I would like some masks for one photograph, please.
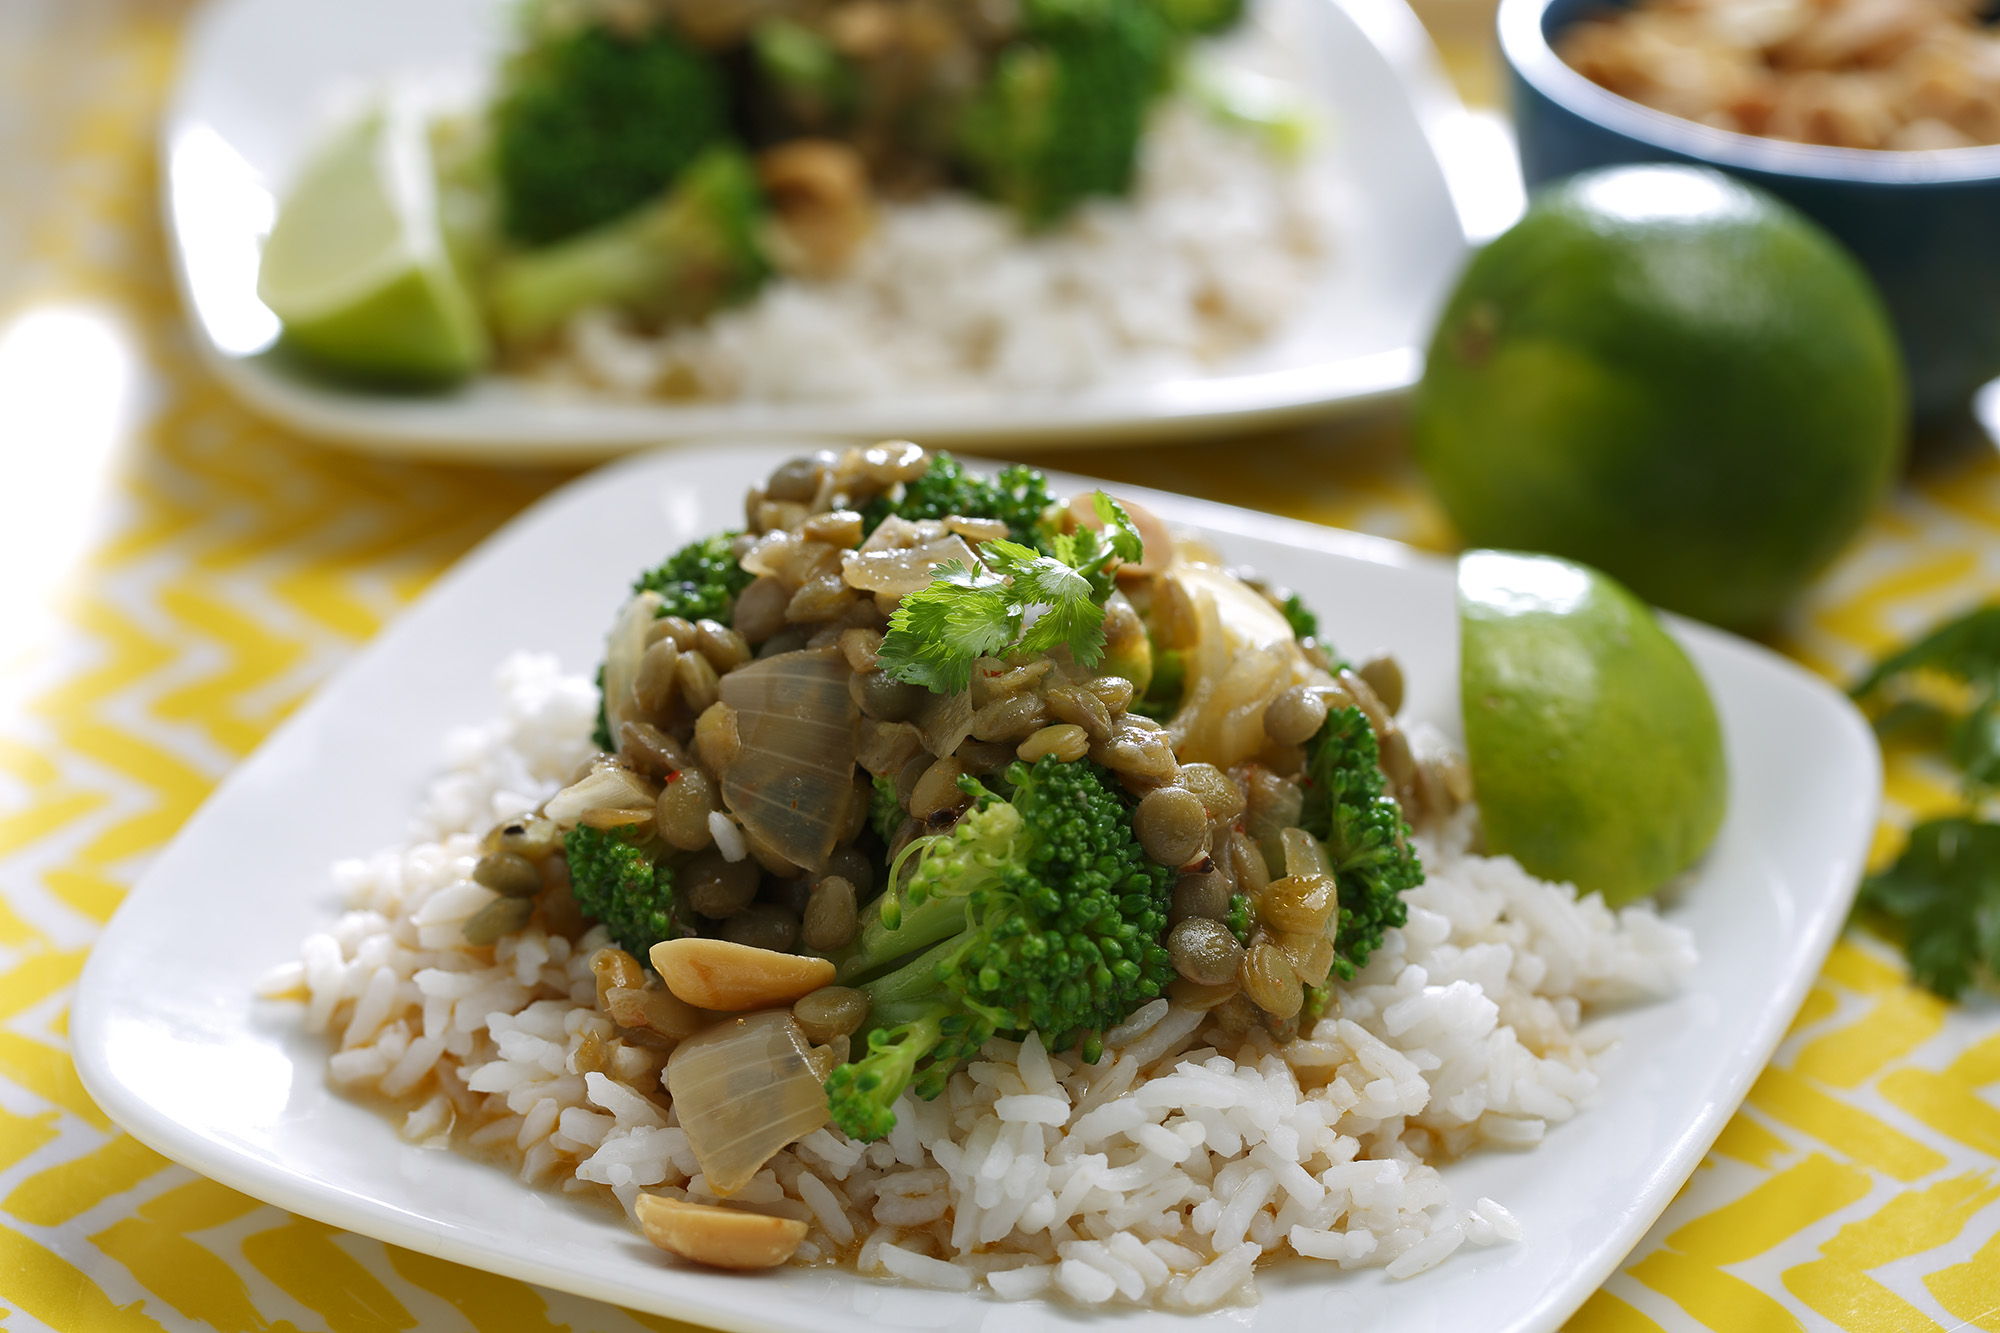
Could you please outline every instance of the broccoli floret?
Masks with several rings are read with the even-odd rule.
[[[756,577],[741,567],[731,547],[739,532],[728,531],[687,544],[655,568],[645,572],[632,584],[632,592],[655,591],[665,599],[660,616],[678,616],[692,621],[706,618],[728,622],[736,598]]]
[[[891,842],[907,815],[899,797],[894,778],[878,775],[873,777],[870,802],[869,823],[885,845]]]
[[[547,245],[608,223],[663,192],[728,126],[728,90],[719,68],[663,27],[634,38],[587,26],[537,34],[507,63],[493,111],[502,226],[512,238],[530,245]]]
[[[1423,882],[1423,871],[1410,840],[1410,831],[1395,800],[1384,793],[1377,738],[1361,709],[1352,706],[1330,711],[1319,732],[1307,743],[1307,777],[1300,826],[1321,840],[1336,874],[1339,910],[1334,971],[1342,979],[1350,979],[1381,943],[1382,933],[1407,921],[1402,893]]]
[[[1175,973],[1160,939],[1166,927],[1172,872],[1147,860],[1131,832],[1131,811],[1108,774],[1093,764],[1044,758],[1032,765],[1016,762],[1005,774],[1014,789],[1010,802],[988,793],[949,833],[912,843],[896,869],[916,858],[914,870],[879,897],[856,944],[835,960],[843,981],[860,981],[871,1002],[864,1054],[834,1070],[827,1084],[832,1120],[854,1138],[877,1139],[894,1125],[893,1103],[906,1086],[927,1098],[939,1095],[953,1069],[994,1033],[1041,1032],[1052,1045],[1116,1024],[1163,989]],[[874,975],[918,949],[926,951],[884,975]]]
[[[1224,923],[1240,945],[1249,946],[1254,922],[1253,902],[1247,894],[1231,894],[1227,913],[1223,919]]]
[[[1237,25],[1244,13],[1244,0],[1150,0],[1169,25],[1178,31],[1198,35],[1219,33]]]
[[[564,850],[570,873],[572,894],[579,908],[606,926],[619,946],[643,961],[653,944],[684,933],[676,920],[673,870],[658,853],[659,849],[620,830],[603,830],[581,824],[564,836]]]
[[[1008,466],[993,480],[968,471],[947,452],[933,453],[927,472],[902,487],[901,497],[879,496],[863,509],[864,532],[871,532],[891,515],[911,521],[939,520],[953,515],[997,520],[1007,524],[1011,540],[1032,548],[1044,543],[1043,522],[1053,503],[1041,472],[1021,465]]]
[[[664,598],[659,616],[678,616],[691,621],[707,618],[728,623],[737,597],[755,576],[740,566],[731,547],[738,532],[728,531],[687,544],[658,566],[641,574],[632,584],[632,592],[655,591]],[[596,681],[601,699],[592,742],[602,751],[614,749],[602,700],[603,670],[600,664]]]
[[[518,346],[543,340],[581,309],[608,306],[654,326],[695,320],[753,293],[769,272],[757,235],[763,200],[750,162],[736,149],[716,147],[689,166],[671,189],[637,211],[548,247],[512,255],[495,266],[488,294],[492,320],[503,342]]]
[[[1317,639],[1319,632],[1317,616],[1305,605],[1298,594],[1294,593],[1288,596],[1282,605],[1281,610],[1295,637],[1301,640]]]
[[[848,118],[860,94],[858,74],[825,37],[807,26],[781,17],[762,20],[751,33],[750,50],[760,88],[770,95],[773,110],[795,133],[801,129],[822,131]]]
[[[976,187],[1012,208],[1024,223],[1035,228],[1056,221],[1087,196],[1127,194],[1132,182],[1150,104],[1163,87],[1173,55],[1173,33],[1152,0],[1030,0],[1023,8],[1023,37],[999,52],[989,80],[964,114],[960,129],[961,158]]]

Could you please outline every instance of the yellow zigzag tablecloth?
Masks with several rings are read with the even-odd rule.
[[[0,110],[33,105],[35,118],[0,116],[0,154],[15,212],[0,218],[0,424],[14,491],[0,497],[0,527],[39,516],[46,547],[10,551],[10,581],[45,564],[69,540],[88,553],[48,621],[33,606],[0,603],[0,1307],[4,1330],[288,1329],[345,1333],[413,1328],[541,1331],[671,1325],[455,1266],[287,1215],[170,1164],[117,1131],[82,1092],[65,1049],[66,1002],[87,949],[127,887],[233,762],[456,556],[560,477],[374,462],[319,449],[259,423],[225,398],[190,359],[155,227],[151,123],[173,62],[175,5],[14,2],[0,18]],[[2000,1330],[2000,1008],[1988,997],[1951,1009],[1909,985],[1893,952],[1852,935],[1834,954],[1777,1057],[1676,1203],[1570,1326],[1585,1333],[1673,1330]],[[1781,646],[1837,680],[1888,644],[2000,588],[2000,461],[1987,456],[1938,467],[1904,493],[1820,588]],[[1202,448],[1063,457],[1066,465],[1439,546],[1449,540],[1382,425],[1229,450],[1226,467]],[[1884,853],[1910,818],[1954,803],[1945,777],[1892,754]],[[117,447],[104,493],[88,511],[50,523],[53,483],[93,442]]]

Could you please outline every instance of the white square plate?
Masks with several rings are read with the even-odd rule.
[[[512,0],[212,0],[191,25],[176,89],[161,130],[165,215],[178,278],[202,354],[224,382],[250,405],[300,430],[374,451],[497,460],[585,461],[671,440],[826,435],[1061,444],[1197,433],[1285,421],[1398,396],[1415,381],[1433,313],[1467,254],[1467,232],[1496,233],[1518,211],[1519,181],[1505,134],[1466,113],[1445,79],[1422,27],[1401,0],[1297,0],[1298,52],[1331,129],[1312,169],[1329,173],[1351,202],[1334,257],[1295,321],[1270,342],[1207,375],[1113,385],[1069,394],[965,399],[926,397],[918,384],[898,398],[829,403],[649,404],[585,395],[552,396],[521,381],[487,375],[456,391],[423,396],[350,390],[300,372],[270,348],[279,325],[254,292],[259,253],[275,212],[274,193],[292,177],[334,110],[380,80],[412,76],[464,85],[493,64],[504,43]]]
[[[885,1327],[979,1331],[1009,1307],[972,1297],[903,1288],[821,1269],[738,1277],[678,1267],[644,1242],[615,1211],[522,1185],[508,1173],[451,1152],[408,1146],[378,1108],[336,1096],[325,1083],[327,1046],[301,1032],[299,1005],[252,1000],[254,980],[338,911],[327,870],[333,860],[399,844],[449,728],[493,715],[492,668],[517,648],[554,652],[568,669],[589,670],[632,575],[682,543],[735,520],[744,486],[799,449],[770,444],[651,455],[593,475],[546,499],[465,560],[228,778],[130,895],[88,960],[70,1022],[77,1065],[93,1098],[141,1141],[225,1184],[314,1218],[427,1253],[571,1291],[731,1330],[878,1333]],[[1702,962],[1682,995],[1623,1017],[1623,1042],[1604,1058],[1598,1102],[1530,1153],[1479,1153],[1444,1170],[1456,1198],[1496,1197],[1526,1225],[1523,1243],[1460,1254],[1407,1283],[1302,1261],[1266,1271],[1261,1305],[1196,1317],[1126,1312],[1096,1319],[1199,1329],[1553,1330],[1607,1275],[1671,1199],[1768,1059],[1844,920],[1874,824],[1880,782],[1878,753],[1866,724],[1839,693],[1773,653],[1709,629],[1675,624],[1720,704],[1733,784],[1720,840],[1667,914],[1695,934]],[[1454,567],[1385,542],[1192,500],[1124,489],[1173,522],[1207,530],[1227,555],[1297,588],[1349,655],[1392,649],[1405,667],[1409,715],[1457,729]],[[1034,1314],[1079,1323],[1093,1317],[1052,1306]]]

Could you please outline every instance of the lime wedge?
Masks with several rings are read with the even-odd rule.
[[[475,371],[486,359],[487,343],[475,304],[449,261],[439,223],[437,189],[424,128],[414,114],[391,107],[379,109],[348,127],[314,156],[285,199],[262,255],[257,294],[284,323],[286,344],[329,369],[376,381],[417,385],[447,382]]]
[[[1646,606],[1618,583],[1589,567],[1551,557],[1476,550],[1460,558],[1458,592],[1462,645],[1461,690],[1468,753],[1490,853],[1509,853],[1537,877],[1569,881],[1616,906],[1650,893],[1693,864],[1713,840],[1726,807],[1727,775],[1720,724],[1707,688],[1687,656]]]

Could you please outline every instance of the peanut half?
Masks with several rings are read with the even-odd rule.
[[[696,1008],[731,1012],[785,1006],[835,980],[835,966],[827,959],[789,954],[716,939],[689,937],[655,943],[650,952],[651,961],[672,995]]]
[[[636,1201],[636,1215],[646,1238],[658,1247],[689,1261],[723,1269],[748,1270],[775,1267],[790,1258],[809,1230],[803,1221],[643,1194]]]

